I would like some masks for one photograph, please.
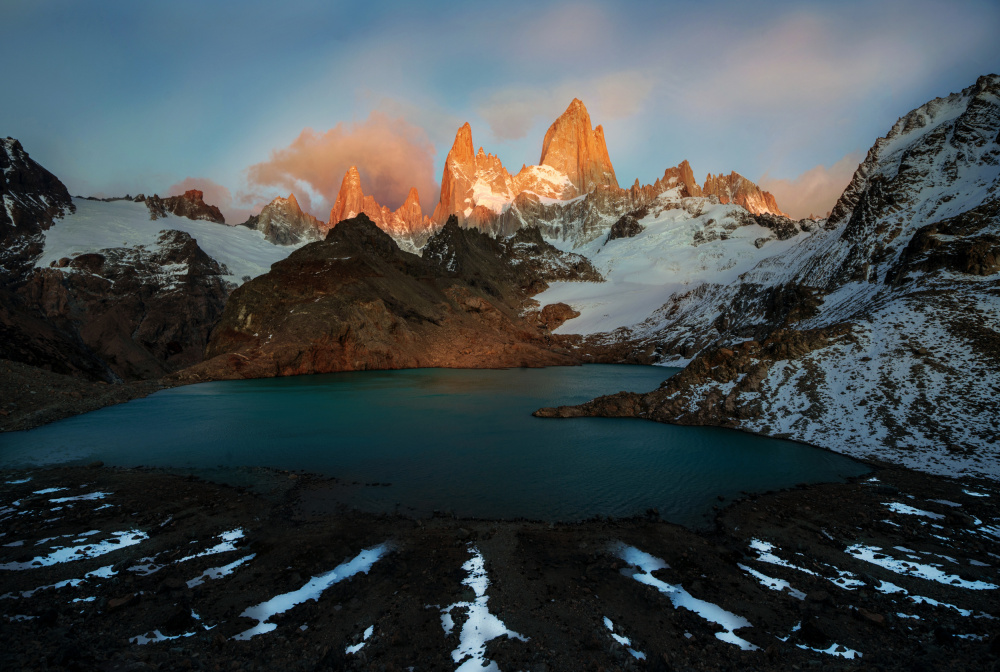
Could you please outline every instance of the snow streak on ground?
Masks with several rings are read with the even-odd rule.
[[[87,543],[70,547],[56,547],[50,554],[43,556],[37,556],[29,561],[0,564],[0,570],[25,570],[67,562],[96,557],[139,543],[148,538],[147,534],[139,530],[131,530],[111,533],[111,539],[95,543]]]
[[[260,604],[249,607],[241,613],[241,617],[257,620],[258,624],[233,637],[238,640],[248,640],[257,635],[267,633],[276,629],[278,625],[266,622],[273,616],[282,613],[308,600],[318,600],[322,593],[331,586],[362,572],[367,574],[371,567],[391,549],[387,542],[377,546],[363,550],[356,556],[330,571],[313,578],[302,587],[294,591],[276,596]]]
[[[693,597],[680,584],[670,585],[652,575],[654,571],[668,569],[669,565],[661,559],[651,555],[631,546],[621,545],[614,549],[615,555],[631,566],[621,570],[622,574],[630,577],[639,582],[653,587],[668,596],[675,608],[684,608],[694,612],[706,620],[721,626],[725,632],[714,633],[717,639],[739,646],[742,650],[756,650],[758,647],[736,635],[735,630],[753,626],[747,619],[727,611],[712,603]]]
[[[472,589],[475,595],[474,602],[457,602],[441,609],[441,621],[446,637],[451,634],[455,626],[455,620],[452,612],[457,609],[465,611],[465,620],[459,633],[459,645],[452,653],[453,662],[461,663],[455,672],[468,672],[483,670],[499,671],[498,667],[494,661],[486,659],[486,646],[489,641],[501,637],[507,637],[526,642],[529,638],[511,630],[496,616],[490,612],[487,603],[489,598],[486,594],[489,583],[483,556],[476,547],[470,546],[472,556],[461,568],[468,573],[462,584]]]

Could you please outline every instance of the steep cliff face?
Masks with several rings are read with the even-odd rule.
[[[454,218],[427,243],[424,258],[400,250],[394,240],[363,213],[336,225],[325,240],[307,245],[274,266],[271,272],[235,290],[207,348],[208,361],[181,374],[185,380],[204,378],[260,377],[348,370],[409,368],[430,366],[478,368],[567,364],[577,361],[575,356],[548,333],[534,312],[523,312],[527,294],[520,281],[526,274],[504,257],[500,242],[477,231],[460,228]]]
[[[30,268],[32,260],[41,252],[41,232],[49,228],[55,219],[74,209],[71,198],[66,188],[58,178],[31,158],[16,139],[8,137],[0,140],[0,232],[0,284],[17,279]]]
[[[573,188],[565,190],[560,197],[567,199],[588,193],[598,186],[619,187],[608,152],[602,126],[592,127],[588,111],[580,99],[573,99],[567,109],[549,128],[544,138],[539,165],[553,168],[556,172],[566,176]]]
[[[755,184],[736,172],[732,172],[728,175],[719,174],[713,177],[710,172],[701,191],[706,196],[716,196],[722,204],[733,203],[740,205],[753,214],[771,214],[785,217],[789,217],[779,209],[774,197],[770,192],[763,191]]]
[[[261,231],[269,242],[278,245],[291,245],[318,240],[324,236],[328,227],[320,220],[302,211],[293,193],[286,198],[277,197],[263,208],[259,214],[249,219],[243,226]]]
[[[374,197],[363,193],[360,174],[356,167],[352,166],[345,175],[330,215],[327,230],[335,228],[339,222],[353,218],[363,213],[380,228],[391,236],[408,250],[415,251],[420,248],[439,226],[422,214],[417,190],[412,188],[402,206],[395,211],[379,204]]]
[[[51,325],[63,332],[102,362],[115,379],[130,380],[155,378],[201,361],[211,328],[220,316],[230,289],[221,276],[227,271],[199,247],[188,233],[165,229],[155,244],[106,249],[65,259],[50,268],[38,269],[17,295]]]
[[[1000,477],[993,399],[1000,388],[1000,172],[1000,76],[990,74],[962,92],[932,101],[901,118],[884,138],[878,139],[824,227],[822,222],[793,248],[763,260],[723,291],[711,289],[702,296],[679,296],[666,305],[649,333],[655,341],[711,322],[717,334],[715,344],[699,352],[685,370],[653,393],[604,397],[581,407],[545,410],[543,415],[568,416],[587,414],[640,417],[684,424],[719,424],[766,434],[799,439],[853,455],[892,462],[935,473]]]
[[[515,181],[497,157],[484,152],[482,148],[476,154],[473,143],[471,128],[468,122],[458,129],[452,148],[447,156],[443,173],[440,198],[432,217],[435,222],[443,225],[450,215],[460,216],[464,220],[469,218],[476,207],[481,207],[493,214],[498,214],[517,193]]]

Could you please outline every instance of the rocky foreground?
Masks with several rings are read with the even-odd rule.
[[[693,531],[649,517],[564,524],[379,516],[343,510],[333,503],[338,481],[287,472],[248,471],[253,491],[152,471],[92,467],[2,473],[0,484],[0,621],[3,633],[0,667],[6,670],[313,669],[446,670],[495,662],[501,670],[933,670],[993,670],[1000,659],[998,620],[1000,490],[995,483],[949,480],[906,471],[880,470],[849,483],[811,486],[737,500],[720,511],[713,530]]]

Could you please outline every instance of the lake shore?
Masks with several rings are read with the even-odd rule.
[[[649,517],[568,524],[376,515],[347,510],[331,496],[335,481],[307,474],[260,470],[253,491],[148,469],[116,469],[93,466],[1,472],[0,603],[8,646],[0,656],[4,669],[169,669],[182,664],[193,669],[453,669],[465,659],[460,638],[470,605],[483,606],[512,634],[487,641],[480,653],[504,670],[637,669],[900,669],[990,669],[1000,652],[996,609],[1000,488],[995,483],[954,480],[887,468],[847,483],[813,485],[741,499],[718,511],[714,529],[698,532]],[[294,594],[362,552],[387,543],[389,549],[365,571],[332,583],[314,597],[261,620],[243,615],[249,607]],[[637,568],[630,546],[669,567]],[[470,576],[476,555],[482,558],[488,585]],[[275,628],[244,641],[232,638],[262,625]],[[73,560],[58,563],[60,545]],[[758,648],[743,650],[732,638]]]

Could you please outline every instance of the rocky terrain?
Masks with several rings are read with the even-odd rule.
[[[41,250],[41,232],[49,228],[55,219],[75,209],[66,188],[58,178],[32,159],[17,140],[9,137],[0,140],[0,199],[4,203],[0,213],[0,276],[3,286],[17,280],[28,271],[34,258]]]
[[[292,245],[304,242],[311,242],[322,238],[327,227],[318,219],[302,211],[293,193],[286,198],[277,197],[263,208],[258,215],[252,215],[240,225],[264,234],[265,239],[276,245]]]
[[[728,176],[720,174],[713,177],[709,172],[702,190],[704,196],[717,196],[721,203],[737,203],[753,214],[770,214],[785,217],[789,217],[779,209],[774,196],[770,193],[762,190],[748,179],[735,172],[731,172]]]
[[[560,252],[543,241],[537,231],[502,243],[480,232],[459,227],[454,217],[425,244],[422,258],[401,250],[394,240],[363,214],[334,226],[325,240],[307,245],[273,266],[271,272],[244,284],[233,293],[209,343],[204,363],[178,374],[180,380],[287,375],[350,370],[438,367],[485,368],[573,364],[579,357],[550,334],[529,295],[545,288],[545,278],[600,278],[584,258]]]
[[[874,145],[830,217],[789,250],[763,260],[726,288],[706,286],[701,294],[677,295],[632,334],[668,346],[684,333],[716,334],[706,346],[678,352],[676,344],[660,352],[695,358],[683,373],[650,394],[609,396],[574,409],[542,409],[541,415],[565,417],[581,414],[642,417],[667,422],[723,425],[776,436],[787,436],[851,455],[884,459],[933,473],[1000,476],[997,417],[990,407],[999,390],[1000,305],[997,266],[1000,183],[1000,77],[991,74],[960,93],[934,100],[903,117]]]
[[[996,482],[954,481],[886,468],[848,483],[817,485],[736,500],[720,510],[711,529],[691,530],[660,521],[653,510],[645,518],[562,523],[397,517],[344,510],[334,501],[337,490],[350,484],[306,474],[255,470],[238,475],[244,485],[233,487],[155,471],[108,469],[98,466],[0,473],[0,615],[5,639],[0,665],[9,670],[312,669],[450,670],[491,665],[503,670],[993,670],[1000,660],[996,619],[998,506]]]
[[[145,202],[150,212],[150,218],[154,220],[166,217],[167,213],[193,220],[202,220],[225,224],[225,219],[218,207],[204,202],[203,192],[199,190],[188,190],[183,195],[161,198],[155,194],[150,197],[140,195],[135,198],[135,202]]]

